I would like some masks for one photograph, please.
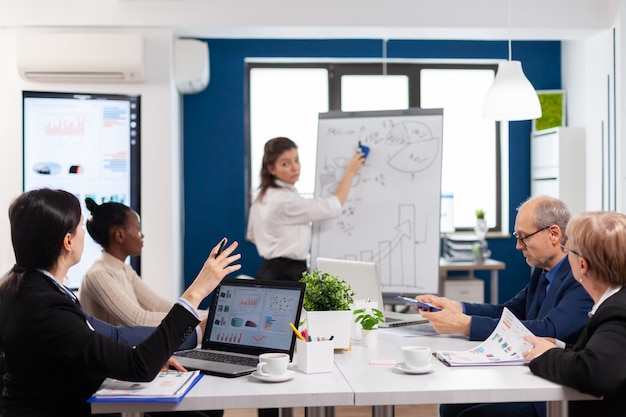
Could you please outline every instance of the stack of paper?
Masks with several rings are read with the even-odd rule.
[[[445,235],[443,243],[443,257],[449,261],[481,261],[490,257],[491,253],[488,247],[487,241],[483,239],[479,239],[476,234],[470,234],[454,233]]]
[[[149,382],[133,382],[107,378],[98,390],[87,402],[180,402],[189,390],[202,378],[202,374],[198,371],[187,372],[170,371],[159,373],[155,379]]]
[[[525,363],[522,353],[533,346],[522,338],[533,335],[515,316],[509,309],[505,308],[498,324],[492,333],[484,342],[472,349],[465,351],[441,351],[434,353],[436,357],[448,366],[506,365],[521,365]]]

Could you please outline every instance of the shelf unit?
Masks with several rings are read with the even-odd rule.
[[[564,127],[548,129],[532,132],[531,143],[531,196],[546,195],[557,198],[565,202],[568,206],[572,215],[585,210],[586,199],[585,146],[584,128]]]

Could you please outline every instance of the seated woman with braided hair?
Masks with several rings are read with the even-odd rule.
[[[142,250],[144,235],[141,230],[140,217],[136,212],[126,205],[116,202],[109,202],[98,205],[92,198],[85,198],[85,204],[91,215],[86,222],[87,231],[94,241],[103,248],[100,258],[95,261],[83,277],[79,293],[80,301],[86,312],[109,323],[117,325],[132,325],[155,326],[159,324],[170,310],[174,302],[161,297],[146,284],[131,266],[124,261],[130,256],[139,256]],[[207,311],[200,311],[201,320],[206,319]],[[200,328],[197,334],[201,335]]]

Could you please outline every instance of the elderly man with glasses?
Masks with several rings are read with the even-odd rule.
[[[566,255],[561,246],[566,240],[564,232],[571,215],[565,203],[552,197],[542,196],[529,199],[519,207],[513,234],[516,240],[516,248],[521,251],[529,265],[534,268],[528,285],[509,301],[499,305],[487,304],[464,303],[432,295],[423,295],[415,297],[421,301],[428,302],[442,308],[439,312],[421,312],[422,316],[429,320],[438,333],[449,334],[461,334],[467,336],[472,340],[485,340],[496,327],[504,307],[512,311],[536,336],[554,337],[567,342],[575,341],[588,319],[587,313],[592,309],[593,301],[573,276]]]
[[[510,309],[535,336],[552,337],[571,344],[576,340],[589,319],[588,314],[593,305],[593,300],[574,277],[562,246],[566,241],[565,230],[571,215],[565,203],[552,197],[542,196],[529,199],[518,207],[514,231],[516,249],[520,250],[533,271],[528,285],[510,300],[498,305],[465,303],[431,295],[416,296],[420,301],[429,302],[443,309],[438,312],[419,312],[428,319],[438,333],[466,335],[472,340],[485,340],[496,327],[504,307]],[[501,415],[514,416],[546,416],[545,403],[495,403],[491,404],[465,404],[441,405],[439,414],[443,417],[464,417]]]

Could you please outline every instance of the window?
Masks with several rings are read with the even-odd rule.
[[[386,75],[382,75],[381,64],[284,64],[248,62],[250,162],[250,183],[252,192],[258,189],[260,166],[265,142],[275,136],[288,136],[298,144],[302,169],[297,188],[303,196],[312,196],[314,191],[318,113],[331,110],[352,111],[377,110],[395,110],[413,107],[444,109],[444,122],[442,195],[453,195],[453,220],[456,230],[472,229],[475,223],[475,210],[485,210],[489,228],[502,231],[502,202],[503,173],[507,171],[502,165],[499,124],[482,118],[482,103],[495,75],[496,65],[454,64],[386,64]]]

